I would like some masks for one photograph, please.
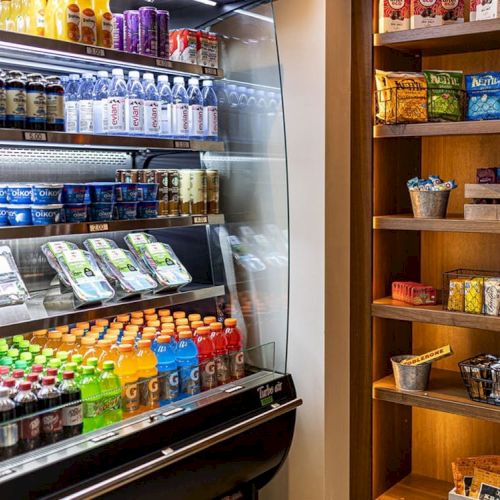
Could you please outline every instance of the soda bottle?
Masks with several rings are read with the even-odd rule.
[[[41,388],[40,379],[40,377],[38,373],[31,372],[33,373],[28,374],[26,378],[27,381],[31,383],[31,390],[36,396]]]
[[[122,419],[121,396],[122,390],[119,377],[114,373],[115,365],[113,361],[108,360],[103,362],[103,369],[99,381],[102,393],[102,405],[104,425],[108,425],[113,423],[120,422]]]
[[[151,341],[148,339],[138,341],[137,364],[137,372],[139,385],[140,399],[140,404],[147,409],[151,409],[159,406],[159,391],[157,375],[158,375],[157,364],[157,360],[155,355],[151,349]]]
[[[24,366],[17,366],[22,369],[26,370],[30,368],[33,362],[33,355],[29,352],[22,352],[20,356],[20,362],[24,362]]]
[[[29,346],[30,344],[28,340],[24,340],[23,338],[18,344],[18,348],[20,353],[27,352],[29,351]]]
[[[53,358],[48,361],[47,375],[56,377],[55,378],[55,382],[57,387],[58,386],[60,381],[59,373],[60,367],[61,369],[62,364],[61,360],[58,358]]]
[[[78,101],[79,97],[78,95],[80,83],[80,75],[76,74],[70,74],[68,84],[66,87],[64,100],[65,104],[65,130],[69,133],[78,133]]]
[[[15,381],[17,391],[19,388],[20,383],[24,381],[24,370],[22,369],[14,369],[12,372],[12,377]]]
[[[134,353],[134,349],[132,345],[126,344],[121,344],[119,347],[119,355],[115,370],[115,374],[120,378],[120,382],[122,389],[122,404],[123,416],[126,418],[138,412],[140,400],[137,383],[138,379],[137,368],[137,362]]]
[[[19,386],[18,392],[14,399],[16,406],[16,413],[17,417],[26,417],[18,422],[19,427],[18,432],[20,449],[24,452],[30,451],[36,448],[40,445],[40,436],[41,424],[39,415],[30,416],[39,411],[39,404],[37,396],[31,391],[31,383],[28,381],[24,381]]]
[[[48,339],[46,345],[45,343],[45,348],[49,348],[52,349],[55,353],[59,347],[62,339],[62,335],[61,331],[53,330],[48,332]]]
[[[9,377],[9,375],[10,371],[8,367],[3,365],[1,366],[0,367],[0,381],[1,383],[4,379]]]
[[[203,102],[203,121],[204,137],[208,140],[217,140],[218,136],[218,103],[217,96],[213,88],[213,80],[203,80],[203,88],[202,92]]]
[[[102,47],[113,48],[113,16],[110,9],[109,0],[94,0],[93,4],[95,12],[97,25],[97,45]]]
[[[171,337],[167,335],[162,335],[158,337],[158,345],[156,354],[158,365],[157,364],[158,373],[160,405],[164,405],[177,400],[179,396],[179,376],[174,347],[171,342]]]
[[[65,438],[73,437],[82,433],[83,429],[83,407],[81,399],[81,392],[75,380],[75,373],[72,371],[63,371],[63,380],[59,388],[61,395],[61,399],[64,406],[62,409],[62,415],[63,433]]]
[[[186,90],[183,77],[174,77],[174,85],[172,91],[172,98],[173,102],[172,113],[172,122],[173,136],[182,138],[189,136],[189,101]]]
[[[31,353],[34,361],[34,359],[35,357],[41,353],[41,346],[37,344],[31,344],[29,348],[29,353]]]
[[[155,84],[153,73],[144,73],[143,77],[144,79],[144,131],[147,136],[158,136],[160,133],[160,99],[158,91]]]
[[[51,359],[54,355],[54,350],[51,348],[43,348],[42,353],[42,355],[46,356],[47,363],[49,359]]]
[[[158,92],[160,100],[160,135],[163,137],[172,137],[172,105],[173,101],[171,88],[170,87],[168,75],[158,75]]]
[[[99,428],[103,426],[103,418],[101,412],[101,390],[98,379],[95,374],[95,370],[93,366],[83,366],[80,382],[81,398],[83,402],[83,432],[85,433]]]
[[[3,459],[14,457],[18,449],[18,425],[14,422],[8,423],[16,417],[16,408],[15,403],[9,398],[9,388],[5,387],[0,387],[0,457]]]
[[[13,363],[19,359],[19,350],[16,348],[12,348],[8,350],[8,357],[12,359]]]
[[[229,361],[229,368],[231,379],[236,380],[243,378],[245,376],[243,344],[241,331],[237,328],[237,320],[234,318],[227,318],[224,322],[225,328],[224,333],[226,337]]]
[[[98,368],[98,358],[96,357],[92,357],[87,359],[87,366],[92,366],[94,369],[94,373],[97,379],[99,377],[100,373],[99,369]]]
[[[14,362],[14,370],[19,369],[24,372],[23,373],[27,371],[28,366],[26,361],[20,359]]]
[[[230,379],[227,339],[223,331],[223,323],[215,322],[210,324],[211,336],[215,349],[215,359],[217,378],[218,384],[221,385],[228,383]]]
[[[94,130],[93,121],[94,117],[93,106],[94,103],[93,98],[93,92],[94,88],[93,77],[92,73],[84,73],[80,82],[78,93],[78,129],[80,133],[93,134]]]
[[[42,379],[42,387],[37,395],[40,402],[40,410],[45,411],[41,416],[41,436],[44,444],[51,444],[63,439],[62,413],[60,408],[61,402],[61,396],[55,385],[56,380],[54,376],[47,376]],[[54,408],[57,408],[53,411],[47,411]]]
[[[81,28],[81,37],[80,42],[85,44],[92,45],[97,45],[97,28],[96,17],[95,12],[93,6],[93,0],[79,0],[78,3],[80,8]]]
[[[16,380],[11,377],[10,377],[3,379],[2,386],[7,388],[9,392],[8,392],[10,399],[14,399],[17,393]]]
[[[215,353],[215,345],[210,337],[211,331],[209,327],[200,327],[197,331],[196,344],[198,351],[198,358],[200,374],[200,383],[202,391],[209,390],[217,386],[217,380],[215,363],[214,359]]]
[[[81,343],[81,347],[79,352],[82,356],[83,365],[85,365],[88,358],[96,356],[96,350],[95,348],[96,344],[96,339],[88,334],[82,338]]]
[[[127,86],[124,79],[122,68],[114,68],[112,71],[112,78],[109,89],[108,106],[108,114],[109,118],[108,125],[108,133],[113,134],[123,134],[126,132],[125,109],[125,103],[127,96]]]
[[[42,348],[44,347],[48,339],[47,338],[47,330],[39,330],[32,332],[32,336],[30,340],[31,344],[36,344],[40,346]]]
[[[200,391],[198,360],[198,351],[192,339],[192,331],[184,331],[179,334],[179,341],[176,352],[176,361],[179,368],[180,389],[179,393],[181,399],[199,393]]]
[[[42,368],[42,372],[46,365],[47,361],[46,357],[42,354],[35,356],[34,363],[35,363],[32,367],[32,371],[34,371],[34,367],[35,365],[43,367]]]
[[[144,135],[144,90],[140,79],[140,75],[138,71],[130,71],[127,87],[127,95],[125,108],[126,114],[127,132],[132,135]]]

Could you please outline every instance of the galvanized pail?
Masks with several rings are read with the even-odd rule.
[[[391,357],[391,361],[393,369],[395,381],[397,389],[419,391],[424,391],[427,387],[432,363],[429,362],[414,366],[401,364],[402,360],[413,358],[413,355],[401,355]]]
[[[447,209],[450,192],[449,190],[445,191],[410,191],[410,195],[411,199],[414,216],[416,218],[429,218],[434,219],[445,218]]]

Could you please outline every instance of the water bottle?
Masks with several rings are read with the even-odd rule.
[[[108,134],[121,135],[126,133],[125,108],[125,103],[127,96],[127,85],[124,79],[124,74],[122,68],[115,68],[112,72],[112,78],[109,89],[108,106],[108,114],[109,118],[108,125]]]
[[[233,84],[227,85],[227,106],[228,110],[227,131],[232,131],[232,136],[236,140],[241,140],[240,131],[240,118],[238,106],[239,102],[239,96],[237,90],[237,86]]]
[[[76,74],[70,74],[68,84],[66,85],[65,100],[65,130],[69,133],[78,133],[78,95],[80,75]]]
[[[184,398],[200,393],[200,386],[198,360],[198,350],[192,339],[192,331],[184,331],[179,334],[179,341],[176,352],[176,360],[179,368],[180,390],[180,398]]]
[[[130,71],[127,87],[126,110],[126,116],[127,132],[132,135],[144,135],[144,91],[143,86],[140,80],[140,75],[138,71]]]
[[[173,136],[184,138],[189,135],[189,113],[188,98],[184,83],[184,77],[174,77],[174,86],[172,91],[173,105],[172,114]]]
[[[199,80],[196,78],[190,78],[187,92],[188,96],[189,112],[189,135],[193,138],[201,139],[203,136],[204,131],[203,126],[203,98],[199,86]]]
[[[93,76],[89,73],[82,74],[82,78],[78,92],[78,128],[80,133],[93,134],[94,130],[93,123],[93,93],[94,85],[92,80]]]
[[[145,96],[144,105],[144,122],[145,134],[149,136],[158,136],[160,133],[160,100],[158,91],[155,84],[154,75],[151,73],[146,73],[143,75],[144,81],[144,92]]]
[[[163,137],[172,137],[172,93],[170,87],[169,80],[167,75],[160,75],[158,78],[158,91],[160,99],[160,135]]]
[[[107,105],[109,94],[109,87],[110,83],[108,71],[99,71],[97,76],[98,78],[93,90],[93,107],[94,129],[94,134],[106,134],[108,130],[108,112]]]
[[[60,76],[60,80],[63,87],[66,93],[66,91],[67,87],[70,81],[70,76],[65,75],[61,75],[63,76]]]
[[[203,109],[203,119],[204,135],[207,140],[217,140],[218,136],[218,99],[213,87],[213,80],[203,80],[203,89],[202,94],[204,106]]]
[[[171,337],[167,335],[162,335],[157,338],[158,342],[156,353],[156,355],[158,362],[158,376],[160,392],[160,405],[165,405],[177,400],[179,396],[179,382],[178,371],[175,352],[175,348]]]

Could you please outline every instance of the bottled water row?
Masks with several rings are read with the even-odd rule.
[[[218,100],[211,80],[202,80],[202,89],[198,78],[189,78],[186,89],[184,77],[174,77],[172,89],[167,75],[159,75],[156,81],[153,73],[144,73],[141,78],[139,71],[129,71],[127,81],[121,68],[114,68],[110,79],[108,71],[99,71],[96,79],[92,73],[70,74],[65,87],[65,122],[66,132],[76,133],[144,136],[152,136],[170,138],[185,138],[218,140]]]

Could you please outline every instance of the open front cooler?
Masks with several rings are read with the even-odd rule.
[[[114,36],[123,37],[124,46],[115,48],[54,39],[14,27],[4,11],[0,18],[0,121],[4,94],[7,108],[0,137],[0,487],[4,498],[125,498],[162,491],[171,499],[255,498],[284,462],[292,440],[298,399],[286,365],[288,318],[288,206],[286,155],[280,79],[272,2],[176,0],[112,1]],[[155,53],[146,52],[147,36],[139,32],[140,55],[127,50],[135,18],[127,19],[141,7],[156,8]],[[167,81],[171,84],[187,83],[201,88],[203,102],[196,101],[191,88],[185,101],[174,94],[171,101],[160,92],[148,94],[149,85]],[[45,92],[46,117],[19,113],[22,85],[26,107]],[[140,101],[144,122],[142,130],[133,132],[134,99]],[[144,94],[133,94],[134,72],[138,72]],[[118,93],[121,69],[126,81],[126,95]],[[170,54],[160,51],[164,36],[171,43]],[[99,82],[116,69],[102,94]],[[167,24],[160,28],[161,9],[168,10]],[[81,116],[92,107],[92,126]],[[162,114],[156,129],[149,130],[157,112]],[[181,121],[185,119],[185,134],[178,133]],[[114,127],[123,117],[124,131]],[[170,129],[163,129],[163,120],[171,120]]]

